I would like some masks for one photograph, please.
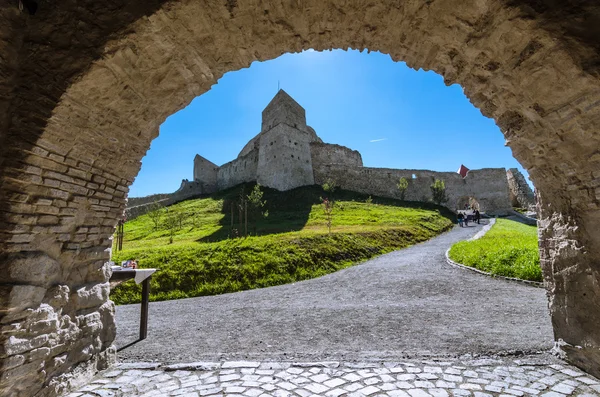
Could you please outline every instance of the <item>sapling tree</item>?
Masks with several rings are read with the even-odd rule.
[[[326,218],[326,222],[328,230],[328,233],[331,234],[331,229],[333,217],[333,212],[334,202],[326,198],[321,198],[322,202],[323,210]]]
[[[337,189],[336,181],[328,177],[322,186],[323,190],[327,193],[328,197],[321,197],[321,200],[327,224],[329,234],[331,234],[331,229],[333,218],[333,214],[335,203],[334,198],[334,194]]]
[[[443,180],[435,179],[433,183],[430,187],[432,193],[432,197],[434,204],[440,205],[448,201],[448,197],[447,199],[445,184]]]
[[[398,191],[399,189],[400,200],[404,200],[405,199],[405,195],[408,188],[409,184],[408,180],[404,177],[403,178],[402,176],[397,184]]]
[[[332,203],[335,201],[334,196],[334,194],[338,187],[335,181],[336,180],[330,179],[332,178],[327,178],[325,182],[324,182],[322,186],[323,190],[327,193],[328,197],[328,198]]]
[[[164,210],[162,206],[156,201],[155,201],[150,205],[148,215],[153,223],[155,231],[159,228],[164,212]]]
[[[183,227],[184,220],[186,219],[187,215],[187,214],[182,211],[178,211],[175,215],[175,218],[178,226],[178,230],[181,230]]]
[[[168,211],[168,208],[167,211],[167,215],[164,223],[166,228],[169,232],[169,244],[172,244],[176,229],[179,224],[179,222],[178,215],[174,212],[176,211]]]
[[[257,223],[259,219],[268,217],[268,210],[263,210],[266,204],[266,200],[263,200],[264,193],[261,189],[260,184],[256,184],[253,188],[251,192],[247,197],[247,201],[249,205],[250,209],[250,214],[251,222],[253,226],[254,234],[258,233],[257,232]]]

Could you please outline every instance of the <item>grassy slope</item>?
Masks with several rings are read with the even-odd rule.
[[[153,267],[161,269],[153,278],[151,288],[151,300],[162,300],[215,294],[276,285],[307,279],[330,273],[371,257],[426,240],[452,227],[451,214],[437,207],[428,204],[400,202],[396,200],[374,198],[372,205],[365,202],[367,196],[347,191],[337,192],[332,234],[327,233],[326,221],[320,201],[325,192],[315,186],[284,192],[264,189],[269,216],[257,222],[256,228],[249,223],[250,237],[227,239],[231,233],[231,201],[238,197],[240,187],[206,198],[186,201],[169,207],[169,212],[184,214],[183,227],[175,232],[173,243],[169,245],[170,233],[163,221],[157,231],[149,216],[145,215],[126,223],[124,251],[115,253],[115,262],[136,257],[142,267]],[[140,287],[128,281],[113,289],[111,299],[120,304],[139,301]],[[236,209],[234,216],[236,221],[238,217]],[[245,186],[245,191],[249,192],[249,186]]]
[[[493,274],[533,281],[542,281],[538,247],[537,227],[533,226],[528,226],[521,223],[503,219],[498,219],[496,223],[483,238],[473,241],[464,241],[453,245],[449,253],[450,258],[455,261]]]

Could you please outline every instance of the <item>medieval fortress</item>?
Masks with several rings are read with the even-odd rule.
[[[260,132],[244,146],[236,159],[220,166],[199,155],[194,157],[193,181],[184,180],[179,190],[172,194],[129,199],[128,212],[130,218],[145,212],[147,204],[157,201],[167,205],[189,198],[226,189],[242,183],[255,181],[264,186],[283,191],[314,184],[322,184],[328,179],[332,179],[340,188],[368,194],[394,198],[400,198],[397,183],[403,177],[408,180],[409,186],[405,193],[405,201],[428,201],[431,197],[430,186],[436,178],[445,182],[448,201],[444,204],[453,211],[473,199],[477,201],[481,210],[489,214],[505,215],[514,207],[531,208],[534,204],[534,195],[523,176],[517,169],[491,168],[469,171],[465,178],[454,172],[437,172],[425,170],[407,170],[364,167],[360,153],[343,146],[324,143],[306,122],[305,109],[284,91],[280,90],[262,112],[262,127]]]

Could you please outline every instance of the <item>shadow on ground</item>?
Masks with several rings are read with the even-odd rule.
[[[330,198],[320,185],[314,185],[281,192],[270,188],[262,187],[264,201],[266,201],[264,208],[259,211],[254,211],[248,204],[248,234],[258,236],[296,231],[302,230],[308,222],[312,208],[316,205],[321,205],[323,197],[337,201],[351,201],[364,202],[368,199],[369,195],[338,189]],[[241,202],[252,191],[254,183],[240,185],[217,194],[213,197],[223,200],[223,205],[221,210],[224,215],[220,222],[220,228],[210,235],[200,238],[196,242],[215,242],[243,235],[247,225],[242,221],[244,212]],[[390,206],[435,210],[439,210],[442,215],[455,222],[455,216],[451,211],[433,204],[398,200],[372,196],[372,203]],[[260,211],[268,211],[268,217],[261,216]]]

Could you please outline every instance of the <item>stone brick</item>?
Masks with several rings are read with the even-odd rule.
[[[539,192],[540,246],[556,337],[574,345],[561,347],[567,356],[599,375],[600,316],[588,309],[596,306],[600,295],[597,279],[600,245],[597,235],[599,190],[590,190],[592,172],[597,170],[599,81],[597,41],[593,34],[578,34],[582,21],[595,21],[596,5],[567,2],[544,2],[543,7],[526,1],[500,2],[419,2],[414,0],[398,3],[357,1],[334,4],[329,1],[306,0],[298,4],[275,5],[238,2],[209,7],[197,1],[147,2],[133,0],[131,5],[100,8],[85,4],[72,8],[46,1],[35,18],[10,6],[1,12],[0,73],[0,184],[3,190],[38,197],[39,176],[24,173],[20,159],[39,169],[66,173],[65,164],[83,169],[84,164],[92,164],[93,183],[124,186],[132,181],[161,121],[210,88],[224,72],[248,66],[252,61],[272,59],[283,53],[308,48],[367,48],[389,54],[394,61],[404,61],[412,67],[442,72],[445,84],[461,84],[470,100],[501,127],[516,158],[529,170]],[[16,395],[37,395],[42,385],[55,385],[41,370],[23,365],[26,382],[15,372],[10,379]],[[66,254],[59,242],[7,243],[9,232],[0,237],[3,252],[44,249],[61,257]],[[3,198],[0,204],[4,218],[29,225],[39,215],[34,208],[19,219]],[[90,349],[72,361],[91,358],[91,368],[106,358]],[[302,111],[290,105],[292,109],[283,121],[303,125]],[[99,225],[114,227],[118,214],[108,210]],[[387,171],[371,171],[381,182],[391,178]],[[35,38],[39,31],[47,34],[42,48]],[[83,223],[83,218],[68,220],[75,228]],[[96,23],[88,23],[82,15],[91,14]],[[171,73],[173,60],[182,72]],[[92,218],[96,210],[83,207]],[[65,270],[80,263],[64,263]],[[352,173],[341,171],[349,181]],[[368,171],[359,180],[368,181]]]

